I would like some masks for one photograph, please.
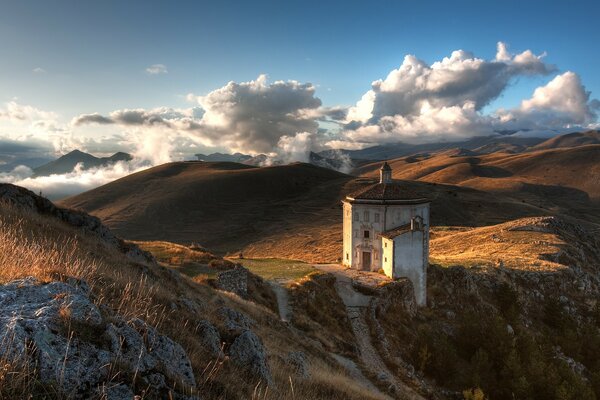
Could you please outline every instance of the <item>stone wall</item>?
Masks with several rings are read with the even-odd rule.
[[[241,297],[246,298],[248,294],[248,270],[240,265],[237,265],[232,269],[224,271],[218,273],[216,278],[215,285],[218,289],[235,293]]]

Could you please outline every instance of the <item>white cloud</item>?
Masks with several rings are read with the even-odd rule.
[[[18,123],[22,124],[31,123],[37,121],[50,121],[55,122],[58,117],[56,113],[47,111],[44,111],[30,105],[19,104],[15,100],[5,103],[4,107],[0,109],[0,118],[9,120],[14,123]]]
[[[225,148],[232,152],[239,151],[253,154],[273,152],[283,136],[293,136],[301,132],[317,133],[319,126],[318,121],[343,118],[346,110],[339,107],[322,108],[320,99],[315,96],[315,88],[312,84],[293,81],[277,81],[269,84],[265,75],[261,75],[256,80],[240,83],[232,82],[203,96],[187,95],[188,100],[197,103],[199,107],[184,109],[161,108],[148,110],[142,109],[112,111],[107,117],[97,114],[85,114],[73,119],[73,124],[79,126],[92,123],[105,124],[116,124],[122,127],[136,128],[140,134],[152,128],[157,132],[162,132],[163,141],[168,139],[172,143],[177,140],[204,146]]]
[[[538,55],[529,50],[513,55],[504,43],[499,42],[494,60],[484,60],[462,50],[453,51],[450,56],[429,65],[415,56],[407,55],[399,68],[391,71],[385,79],[374,81],[371,88],[348,112],[345,129],[340,140],[361,145],[365,143],[374,144],[403,141],[408,142],[447,141],[458,140],[477,135],[490,135],[499,130],[540,128],[553,129],[588,125],[596,120],[595,108],[596,100],[589,101],[590,94],[581,84],[579,77],[571,72],[556,76],[548,85],[537,89],[531,99],[523,101],[520,107],[511,111],[499,110],[493,114],[483,115],[481,110],[500,95],[514,79],[523,76],[547,75],[556,70],[555,66],[544,63],[545,53]]]
[[[153,64],[145,69],[146,73],[150,75],[168,74],[168,70],[167,67],[163,64]]]
[[[36,67],[31,71],[37,74],[42,74],[46,73],[46,70],[40,67]]]
[[[78,165],[72,172],[65,174],[36,177],[32,177],[33,170],[23,166],[19,166],[9,173],[0,174],[0,182],[6,182],[25,187],[37,193],[41,191],[43,195],[52,199],[59,199],[95,188],[125,176],[148,168],[150,165],[146,163],[134,162],[129,163],[123,162],[118,162],[107,167],[86,170],[82,169],[82,165]]]
[[[551,128],[558,128],[589,125],[596,121],[597,100],[590,101],[590,92],[586,91],[578,75],[571,71],[555,76],[547,85],[535,89],[532,97],[522,101],[518,108],[510,110],[499,110],[497,114],[502,124],[522,128],[536,129]]]

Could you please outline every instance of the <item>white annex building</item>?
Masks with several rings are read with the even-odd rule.
[[[429,255],[429,200],[411,193],[408,189],[392,180],[392,170],[386,161],[380,169],[380,181],[346,197],[343,201],[343,264],[348,267],[361,270],[376,271],[382,269],[387,276],[393,279],[407,277],[413,284],[417,304],[421,306],[426,304],[426,277]]]

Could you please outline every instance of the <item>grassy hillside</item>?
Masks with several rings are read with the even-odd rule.
[[[314,262],[334,262],[341,253],[341,200],[347,194],[373,182],[368,179],[358,179],[326,169],[307,164],[259,168],[233,163],[217,163],[188,162],[167,164],[134,174],[85,193],[62,201],[63,205],[82,209],[98,217],[113,230],[128,239],[148,241],[165,240],[183,244],[198,243],[220,254],[228,253],[236,257],[239,252],[254,258],[284,258]],[[547,210],[509,198],[469,188],[420,182],[403,182],[420,195],[432,199],[432,216],[435,224],[476,226],[497,223],[520,217],[547,214]]]
[[[316,167],[309,164],[295,164],[279,167],[259,168],[233,163],[184,162],[167,164],[131,175],[86,193],[64,200],[62,204],[70,207],[81,208],[99,217],[118,234],[129,239],[142,240],[166,240],[183,243],[197,242],[217,252],[237,251],[250,243],[276,233],[282,233],[300,226],[306,230],[320,230],[335,222],[330,211],[336,209],[344,185],[350,181],[351,177],[328,169]]]
[[[592,144],[600,144],[600,131],[594,130],[582,132],[576,132],[557,136],[547,140],[532,147],[532,150],[537,150],[558,148],[565,147],[574,147]]]
[[[158,265],[138,264],[97,236],[73,227],[53,217],[3,204],[0,209],[0,284],[24,277],[35,277],[42,283],[57,281],[83,280],[89,284],[94,302],[106,313],[117,313],[135,325],[139,318],[183,346],[190,359],[198,386],[187,393],[206,399],[273,399],[286,398],[309,399],[321,398],[344,399],[380,399],[378,394],[369,393],[349,375],[328,353],[333,350],[308,339],[303,332],[285,325],[272,310],[249,299],[243,299],[235,295],[217,290],[206,284],[198,282]],[[224,323],[218,312],[224,306],[243,313],[252,320],[252,330],[263,340],[276,389],[267,390],[262,382],[246,370],[224,359],[216,359],[209,354],[205,345],[199,338],[198,328],[201,321],[208,320],[221,329]],[[0,398],[33,398],[70,399],[50,383],[40,381],[35,372],[35,365],[24,365],[0,355]],[[286,357],[293,351],[302,351],[310,361],[310,377],[298,378],[294,366],[286,363]],[[88,328],[72,324],[66,327],[65,335],[82,341],[94,339],[104,328],[96,326]],[[113,385],[136,378],[117,374],[106,384]],[[170,249],[184,260],[189,256],[184,249]],[[307,317],[312,328],[318,332],[319,323]],[[327,337],[330,342],[343,341],[333,333]],[[224,336],[225,346],[230,346],[232,337]],[[191,258],[198,262],[206,258]]]
[[[600,201],[600,145],[588,145],[579,147],[544,150],[516,154],[498,153],[464,156],[451,152],[417,155],[393,160],[389,163],[393,169],[394,178],[414,180],[442,184],[450,184],[505,196],[536,206],[544,210],[543,214],[566,214],[586,220],[600,221],[600,214],[598,205]],[[379,164],[374,163],[361,168],[358,172],[367,177],[377,176]]]

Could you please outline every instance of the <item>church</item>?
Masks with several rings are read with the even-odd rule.
[[[380,178],[378,182],[347,196],[343,201],[343,265],[355,269],[369,271],[377,271],[381,269],[390,279],[407,278],[413,283],[416,301],[419,306],[426,306],[426,282],[429,253],[429,200],[413,193],[399,183],[392,180],[392,169],[385,161],[380,170]]]

